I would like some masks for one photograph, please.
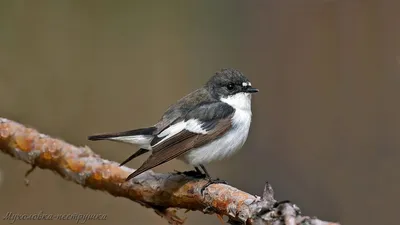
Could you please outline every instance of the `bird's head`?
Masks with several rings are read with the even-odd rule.
[[[230,69],[222,69],[219,71],[207,82],[206,87],[212,96],[217,99],[225,102],[236,108],[246,108],[245,104],[250,104],[251,94],[258,92],[258,89],[254,88],[249,80],[238,70],[229,68]]]

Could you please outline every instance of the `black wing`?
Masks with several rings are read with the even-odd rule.
[[[219,120],[226,118],[234,114],[234,108],[227,104],[222,102],[217,102],[206,102],[199,105],[190,111],[186,113],[183,117],[177,119],[163,129],[158,132],[159,134],[176,124],[183,121],[187,121],[193,119],[198,120],[201,124],[201,128],[208,132],[213,129],[217,124]],[[151,146],[155,146],[159,143],[163,141],[169,136],[157,136],[156,134],[151,143]],[[154,152],[154,147],[153,150]]]
[[[232,127],[231,120],[234,113],[234,109],[225,103],[217,102],[202,105],[191,111],[185,116],[185,121],[194,120],[194,119],[200,122],[202,129],[207,132],[197,133],[184,129],[172,136],[167,138],[166,140],[162,139],[155,143],[153,149],[153,154],[144,162],[142,166],[133,173],[128,176],[127,180],[128,180],[146,171],[171,160],[194,148],[196,148],[206,144],[226,133]]]

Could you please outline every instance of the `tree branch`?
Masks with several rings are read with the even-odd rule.
[[[231,186],[222,184],[212,184],[201,195],[200,191],[206,181],[187,177],[183,175],[173,174],[160,174],[148,171],[125,183],[125,178],[135,170],[124,166],[120,168],[118,163],[103,159],[88,147],[77,147],[58,139],[52,138],[33,129],[7,119],[0,118],[0,150],[8,155],[32,165],[32,169],[28,171],[27,175],[36,167],[52,170],[64,178],[91,189],[105,191],[115,196],[128,198],[146,207],[154,209],[156,213],[165,218],[172,224],[183,224],[184,220],[176,216],[176,209],[198,210],[208,214],[216,213],[221,219],[224,214],[229,218],[228,223],[254,225],[270,224],[277,225],[281,224],[292,225],[300,224],[321,225],[335,225],[336,223],[327,222],[301,215],[299,208],[291,203],[276,203],[271,186],[267,183],[262,197],[255,196],[237,189]]]

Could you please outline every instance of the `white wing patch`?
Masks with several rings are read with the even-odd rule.
[[[196,119],[191,119],[186,122],[186,127],[185,129],[189,131],[194,133],[205,134],[208,132],[202,128],[202,123]]]
[[[164,138],[160,141],[158,142],[153,146],[157,146],[157,145],[174,136],[183,130],[187,130],[194,133],[201,134],[205,134],[208,132],[202,128],[202,123],[196,119],[191,119],[186,121],[182,121],[171,126],[163,131],[156,137],[160,138]]]
[[[184,121],[177,123],[169,127],[163,131],[159,134],[156,136],[160,138],[165,137],[167,136],[166,140],[167,139],[169,138],[168,136],[172,136],[178,133],[184,129],[186,125],[187,124]]]

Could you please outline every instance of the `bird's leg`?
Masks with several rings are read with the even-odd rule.
[[[201,170],[196,166],[194,166],[195,169],[197,173],[202,174],[203,174]]]
[[[200,169],[199,168],[195,166],[195,170],[186,171],[182,172],[177,171],[175,172],[179,175],[183,175],[188,176],[194,178],[200,178],[198,179],[205,178],[206,176],[206,174],[202,173]]]
[[[223,184],[227,184],[227,182],[218,178],[214,179],[210,176],[208,172],[204,166],[205,165],[200,164],[201,169],[205,172],[204,173],[206,176],[208,180],[208,181],[201,189],[201,193],[202,195],[204,191],[209,185],[214,184],[222,183]]]
[[[212,180],[211,176],[209,174],[204,165],[200,164],[200,166],[204,172],[204,173],[209,180]],[[197,169],[200,171],[198,168]]]

